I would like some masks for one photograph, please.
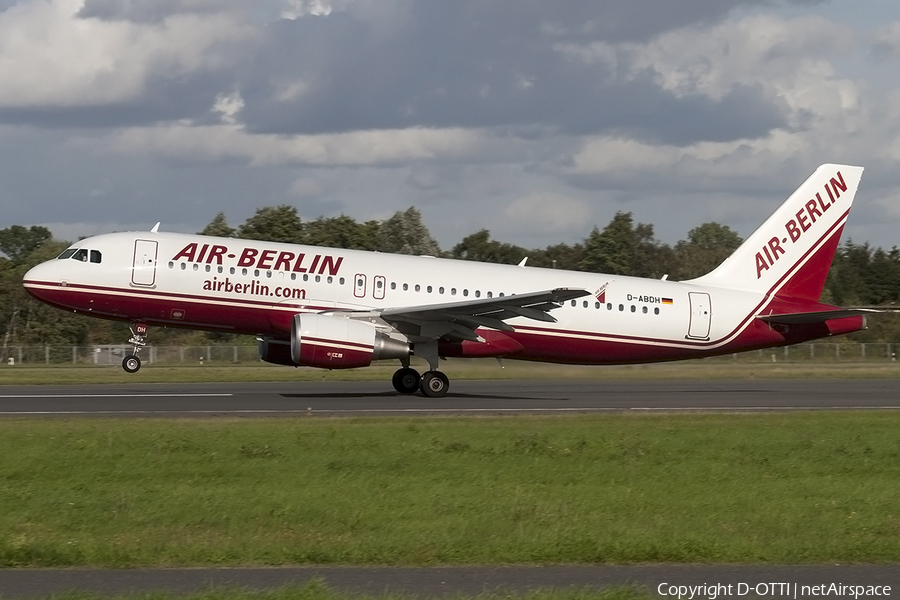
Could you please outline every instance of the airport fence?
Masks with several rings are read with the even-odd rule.
[[[869,343],[841,342],[837,343],[811,343],[724,355],[707,359],[715,362],[726,361],[758,363],[793,363],[860,362],[873,363],[896,362],[900,343]],[[38,346],[8,346],[2,356],[2,364],[6,366],[43,364],[106,365],[120,365],[124,357],[132,352],[131,345],[64,346],[58,345]],[[144,364],[193,365],[261,364],[256,345],[159,346],[148,345],[139,354]]]

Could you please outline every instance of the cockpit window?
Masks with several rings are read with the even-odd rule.
[[[59,259],[67,259],[71,257],[76,251],[76,249],[70,248],[69,248],[57,257]]]
[[[71,258],[74,260],[78,260],[84,262],[88,262],[88,251],[85,249],[78,249]]]
[[[101,252],[96,250],[90,250],[90,262],[93,263],[101,263]]]

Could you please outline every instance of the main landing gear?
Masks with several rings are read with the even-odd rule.
[[[449,380],[446,375],[437,369],[439,358],[437,341],[427,342],[414,345],[415,354],[425,359],[429,364],[430,370],[420,376],[417,371],[409,367],[408,359],[403,362],[403,367],[394,373],[392,381],[394,387],[400,394],[412,394],[419,390],[427,397],[444,397],[449,389]]]
[[[395,372],[392,379],[393,385],[396,391],[402,394],[413,394],[420,390],[425,396],[432,397],[441,397],[445,396],[449,388],[449,380],[443,372],[435,370],[430,370],[420,376],[416,370],[408,367],[404,367]]]
[[[141,367],[141,361],[138,355],[145,344],[147,329],[147,325],[143,323],[137,323],[131,328],[132,338],[128,340],[133,346],[132,353],[124,357],[122,364],[123,369],[129,373],[136,373]]]

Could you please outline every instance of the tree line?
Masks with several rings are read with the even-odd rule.
[[[435,256],[486,262],[516,264],[527,257],[529,266],[656,278],[666,275],[671,281],[695,278],[712,270],[741,244],[742,238],[726,225],[708,221],[690,230],[686,238],[671,246],[655,239],[653,224],[635,222],[630,212],[617,212],[604,228],[595,227],[585,239],[572,244],[560,243],[541,248],[528,248],[495,240],[486,228],[470,234],[448,250],[442,250],[424,224],[420,213],[414,206],[387,219],[359,222],[346,215],[303,221],[294,206],[283,205],[260,208],[237,228],[229,225],[224,213],[218,213],[200,234],[405,254]],[[25,272],[34,265],[58,255],[70,243],[54,239],[46,227],[14,225],[0,231],[0,287],[0,345],[4,356],[6,347],[21,345],[85,345],[122,343],[129,337],[127,325],[87,318],[54,309],[30,298],[20,283]],[[847,240],[837,251],[823,293],[823,302],[846,306],[891,306],[900,302],[900,248],[885,250]],[[879,315],[870,319],[870,329],[852,336],[859,341],[900,342],[900,319],[893,315]],[[206,334],[165,329],[153,331],[153,343],[189,345],[231,340],[228,334]]]

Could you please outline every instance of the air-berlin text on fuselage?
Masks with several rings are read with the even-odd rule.
[[[186,246],[170,260],[175,261],[182,260],[192,262],[223,265],[223,259],[237,260],[236,266],[279,271],[290,271],[300,273],[312,273],[337,275],[343,260],[342,256],[323,255],[319,254],[311,255],[299,252],[245,247],[238,252],[230,253],[227,246],[212,244],[200,244],[193,242]]]
[[[801,209],[790,219],[784,225],[787,235],[781,238],[774,236],[762,247],[761,251],[756,253],[756,267],[757,279],[777,261],[786,252],[783,245],[787,245],[788,241],[795,243],[823,216],[840,197],[842,192],[847,192],[847,186],[839,170],[825,185],[824,194],[828,196],[825,198],[822,192],[817,192],[814,198],[809,199]]]

